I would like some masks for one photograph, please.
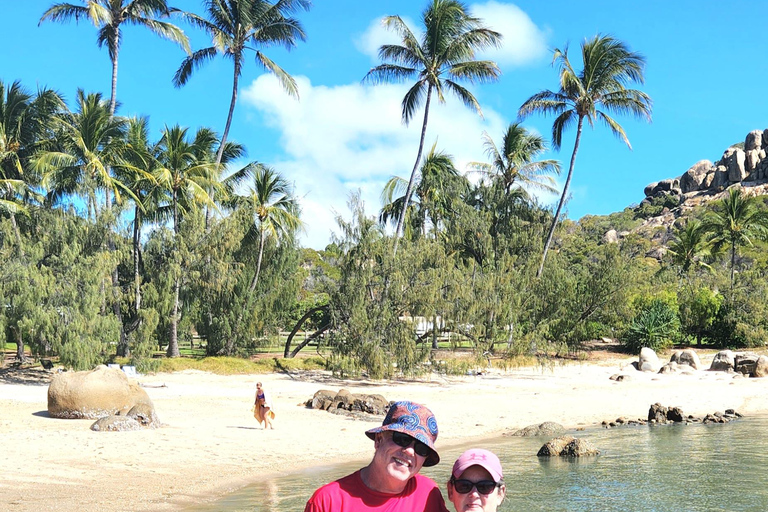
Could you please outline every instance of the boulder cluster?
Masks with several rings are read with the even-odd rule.
[[[319,390],[314,394],[312,398],[306,401],[305,405],[309,408],[325,410],[332,413],[345,414],[354,416],[360,414],[382,416],[386,414],[389,408],[390,402],[385,399],[382,395],[376,394],[354,394],[345,389],[342,389],[337,392],[329,390]]]
[[[644,347],[640,352],[638,361],[632,364],[635,369],[639,371],[663,374],[674,374],[691,375],[698,370],[704,370],[700,359],[695,350],[690,348],[676,351],[672,354],[668,363],[662,364],[657,355],[651,348]],[[747,352],[734,352],[730,350],[722,350],[715,355],[708,370],[732,373],[736,377],[749,377],[758,378],[768,376],[768,356]],[[613,374],[610,380],[621,381],[629,379],[630,374]]]
[[[732,420],[743,417],[741,414],[732,409],[727,409],[723,412],[716,412],[708,414],[702,417],[696,417],[692,415],[685,415],[681,407],[672,407],[664,406],[659,403],[656,403],[650,406],[647,418],[639,418],[635,420],[624,417],[620,417],[612,421],[603,420],[602,425],[605,428],[612,428],[622,426],[677,423],[726,423]]]
[[[531,425],[515,431],[511,433],[503,433],[502,436],[527,437],[532,437],[557,435],[561,434],[565,430],[563,426],[554,422],[543,422],[545,423]]]
[[[738,147],[730,147],[725,150],[720,160],[714,164],[708,160],[702,160],[696,163],[678,178],[667,179],[647,185],[644,190],[646,198],[656,197],[662,195],[679,195],[681,203],[703,193],[719,192],[736,183],[749,182],[759,182],[768,180],[768,160],[765,155],[768,148],[768,129],[752,131],[746,135],[743,149]]]

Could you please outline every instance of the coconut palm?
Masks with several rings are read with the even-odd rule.
[[[42,198],[35,188],[41,178],[34,174],[29,162],[32,155],[50,141],[50,123],[54,115],[65,106],[61,98],[54,90],[42,89],[34,96],[23,88],[17,80],[9,85],[0,82],[0,210],[9,214],[17,242],[20,250],[20,235],[16,221],[16,213],[26,213],[29,202],[40,202]]]
[[[755,239],[765,239],[768,235],[768,212],[758,206],[758,198],[745,196],[740,188],[732,187],[729,191],[728,195],[717,204],[714,209],[705,216],[703,229],[710,233],[713,253],[717,253],[727,248],[730,253],[730,280],[731,290],[733,287],[737,250],[743,246],[752,246]]]
[[[500,184],[507,194],[514,185],[556,193],[555,182],[551,174],[560,175],[560,162],[551,159],[536,161],[536,157],[548,149],[541,136],[530,132],[518,123],[512,123],[507,128],[502,138],[501,148],[497,147],[491,136],[487,132],[483,133],[483,145],[491,163],[471,162],[470,166],[475,170],[489,177]]]
[[[601,121],[631,149],[631,145],[623,129],[608,113],[631,114],[638,118],[651,119],[651,98],[641,91],[627,88],[629,83],[643,83],[645,59],[638,53],[630,51],[624,43],[608,35],[599,35],[581,44],[583,68],[578,74],[568,58],[568,48],[554,50],[553,63],[559,64],[560,88],[557,92],[545,90],[530,97],[519,109],[519,118],[524,118],[533,113],[557,114],[552,130],[552,148],[560,150],[564,130],[576,123],[577,130],[566,181],[548,234],[537,275],[541,275],[551,241],[567,196],[572,177],[585,119],[593,126],[596,120]]]
[[[483,26],[482,20],[469,15],[464,4],[456,0],[432,0],[422,14],[422,27],[424,34],[420,40],[399,16],[389,16],[383,19],[384,26],[396,32],[401,40],[401,45],[382,45],[379,50],[379,57],[384,61],[389,61],[370,70],[363,80],[374,83],[399,82],[416,77],[417,81],[409,89],[402,102],[402,119],[407,125],[423,102],[425,107],[418,151],[405,193],[405,211],[410,202],[416,174],[422,157],[431,101],[434,93],[440,103],[445,103],[445,92],[450,91],[460,98],[464,104],[481,114],[479,103],[469,90],[460,85],[458,81],[465,80],[471,83],[493,81],[501,74],[495,62],[475,59],[475,52],[499,45],[501,38],[500,34]],[[398,240],[402,234],[405,216],[400,216],[396,229],[394,250],[396,253]]]
[[[158,212],[167,212],[172,222],[174,239],[178,241],[181,218],[204,205],[215,207],[208,191],[216,188],[216,166],[208,161],[199,159],[199,155],[210,152],[211,145],[215,143],[216,139],[211,130],[204,128],[198,130],[194,139],[190,141],[187,136],[188,130],[177,125],[163,130],[161,139],[156,148],[156,158],[158,166],[153,173],[160,187],[165,193],[165,199]],[[174,297],[171,315],[169,343],[167,353],[170,358],[180,356],[178,344],[178,326],[180,306],[179,300],[181,281],[180,271],[177,271],[174,281]]]
[[[710,266],[704,261],[710,254],[710,244],[707,238],[707,232],[706,225],[697,219],[689,219],[683,227],[677,231],[674,242],[669,246],[669,252],[672,256],[673,262],[680,267],[683,273],[687,274],[692,267],[699,266],[710,269]]]
[[[190,22],[208,32],[213,42],[212,46],[195,51],[182,62],[173,79],[174,85],[178,87],[183,86],[190,78],[194,70],[218,54],[232,60],[234,64],[232,94],[227,118],[216,160],[217,165],[221,163],[224,146],[227,140],[237,99],[238,82],[242,72],[246,50],[253,50],[258,64],[276,77],[284,89],[292,96],[298,97],[298,90],[294,79],[259,49],[268,46],[281,45],[289,49],[295,48],[297,40],[305,40],[304,31],[299,21],[289,15],[300,9],[309,9],[311,4],[310,0],[278,0],[273,4],[263,0],[206,0],[204,3],[207,19],[192,13],[186,13],[185,16]]]
[[[293,193],[293,186],[274,169],[259,163],[252,163],[250,171],[252,179],[245,195],[238,195],[233,198],[233,204],[250,212],[254,222],[246,235],[247,239],[258,240],[258,251],[255,271],[243,301],[243,307],[236,320],[235,329],[239,331],[243,318],[250,307],[262,267],[265,243],[267,238],[273,238],[277,240],[293,240],[296,234],[302,227],[299,205]],[[228,353],[232,353],[234,340],[230,340],[224,349]]]
[[[55,150],[43,151],[34,158],[34,168],[44,173],[43,182],[48,191],[48,201],[55,205],[76,194],[87,197],[89,214],[96,216],[99,212],[97,201],[98,193],[104,193],[106,207],[110,207],[107,200],[113,193],[117,202],[122,202],[122,193],[132,197],[133,193],[121,180],[113,177],[108,169],[119,162],[125,151],[125,140],[127,124],[125,118],[110,115],[108,102],[103,101],[100,93],[86,94],[81,88],[77,92],[76,103],[77,107],[76,111],[57,116],[54,121],[58,146]]]
[[[69,3],[56,3],[43,13],[39,23],[48,20],[56,22],[74,19],[77,23],[81,18],[90,20],[98,29],[97,43],[99,47],[106,45],[112,65],[111,94],[109,106],[110,115],[114,115],[116,104],[116,96],[119,50],[122,42],[121,24],[143,26],[160,36],[180,44],[188,54],[190,50],[188,40],[181,29],[170,23],[158,20],[157,18],[168,16],[171,11],[165,0],[83,0],[83,6]]]
[[[462,196],[468,190],[468,182],[455,167],[452,156],[436,150],[435,144],[424,159],[413,190],[417,200],[411,202],[406,212],[407,222],[407,229],[426,232],[429,220],[436,233],[442,220],[450,213],[452,201]],[[384,205],[379,216],[379,221],[384,224],[391,222],[397,224],[403,215],[407,182],[400,177],[394,176],[386,183],[381,197]]]

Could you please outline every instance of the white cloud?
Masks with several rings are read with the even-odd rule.
[[[243,102],[260,112],[266,124],[280,132],[280,142],[284,155],[281,161],[269,162],[286,177],[295,182],[296,192],[301,199],[306,230],[302,241],[305,246],[322,249],[329,241],[330,233],[336,229],[335,212],[349,218],[346,203],[350,193],[360,190],[368,215],[375,215],[381,207],[380,194],[385,182],[394,174],[408,179],[416,157],[423,113],[423,107],[408,127],[401,123],[401,104],[407,85],[365,86],[354,84],[329,87],[312,85],[307,77],[296,76],[301,98],[298,102],[284,94],[274,77],[265,74],[253,81],[242,93]],[[425,146],[427,152],[437,139],[437,148],[451,154],[460,170],[470,161],[484,161],[481,133],[501,134],[506,124],[497,113],[484,108],[484,120],[456,99],[448,96],[446,105],[432,102]]]
[[[503,3],[491,0],[485,3],[472,5],[470,9],[473,15],[484,20],[486,26],[502,34],[503,38],[501,48],[488,50],[478,57],[495,61],[500,65],[520,66],[535,62],[549,54],[546,42],[549,32],[538,27],[523,10],[511,3]]]

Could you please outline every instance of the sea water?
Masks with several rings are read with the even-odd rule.
[[[464,449],[477,446],[490,449],[500,456],[505,475],[507,495],[499,511],[553,511],[573,512],[648,511],[660,512],[763,511],[768,507],[768,417],[745,418],[725,424],[688,424],[629,426],[606,429],[596,427],[566,433],[591,441],[602,453],[598,456],[567,460],[556,458],[540,458],[535,455],[547,438],[504,437],[440,450],[442,461],[438,466],[423,469],[422,473],[436,480],[443,491],[453,462]],[[263,480],[216,501],[186,509],[192,511],[302,512],[306,501],[318,486],[348,474],[366,464],[368,460],[300,471],[287,476]]]

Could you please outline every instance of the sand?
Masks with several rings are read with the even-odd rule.
[[[427,404],[436,415],[440,430],[437,448],[484,439],[544,421],[555,421],[567,427],[591,426],[619,417],[646,418],[649,406],[655,402],[682,407],[686,414],[700,415],[732,408],[746,415],[768,412],[768,379],[737,378],[724,372],[697,371],[687,375],[661,375],[638,372],[630,366],[631,358],[619,357],[605,361],[520,369],[459,377],[434,377],[420,381],[396,382],[338,381],[325,372],[223,376],[194,371],[139,376],[137,380],[147,389],[164,428],[131,432],[92,432],[89,427],[93,421],[53,419],[47,415],[47,374],[35,385],[7,377],[0,381],[0,425],[3,477],[0,481],[0,502],[5,510],[17,512],[54,510],[105,511],[173,511],[209,500],[270,475],[286,474],[299,469],[357,460],[364,466],[372,455],[373,443],[362,433],[381,422],[352,419],[302,406],[319,388],[381,394],[388,400],[407,399]],[[257,380],[274,396],[276,415],[275,430],[261,430],[250,412]],[[619,372],[631,376],[619,383],[608,377]]]

